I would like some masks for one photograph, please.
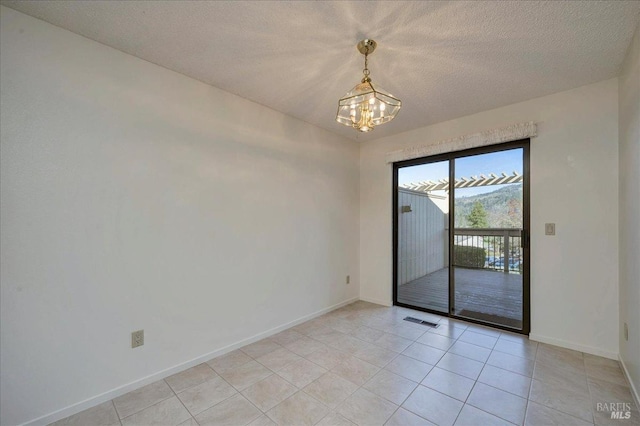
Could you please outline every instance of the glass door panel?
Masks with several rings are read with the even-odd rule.
[[[519,148],[483,154],[454,158],[455,184],[453,189],[454,205],[454,228],[452,258],[454,297],[453,315],[521,330],[523,326],[523,278],[524,254],[521,238],[524,220],[523,174],[524,149]]]
[[[397,275],[396,280],[397,302],[403,304],[444,313],[449,312],[449,198],[449,160],[398,168],[397,207]]]

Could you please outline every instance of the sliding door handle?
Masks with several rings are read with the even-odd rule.
[[[529,237],[528,232],[524,229],[522,229],[521,232],[521,248],[528,248],[529,246]]]

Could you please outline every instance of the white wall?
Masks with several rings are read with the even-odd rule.
[[[445,229],[446,221],[446,212],[448,212],[448,198],[428,195],[405,189],[398,192],[398,217],[399,223],[398,246],[398,284],[402,285],[440,269],[446,266],[445,260],[448,256],[448,233]],[[410,205],[412,212],[401,213],[401,206]]]
[[[531,141],[531,336],[543,341],[615,358],[618,352],[618,219],[617,78],[607,81],[477,114],[361,144],[360,207],[361,298],[387,304],[392,303],[392,220],[390,207],[392,198],[392,166],[385,163],[385,153],[403,148],[425,145],[454,137],[532,120],[538,123],[538,136]],[[544,236],[544,222],[556,222],[556,236]]]
[[[620,356],[634,386],[637,398],[640,391],[640,264],[640,193],[640,29],[637,29],[626,59],[619,81],[619,175],[620,265]],[[625,321],[629,328],[629,341],[625,340],[622,334]]]
[[[358,144],[292,118],[6,8],[1,7],[1,107],[1,425],[26,422],[180,364],[339,303],[358,296],[358,190]],[[145,346],[131,350],[130,331],[145,329]],[[345,285],[345,275],[351,274],[351,285]]]

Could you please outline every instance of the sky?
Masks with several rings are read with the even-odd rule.
[[[510,175],[515,171],[522,175],[523,169],[522,163],[523,153],[524,151],[520,148],[510,150],[459,158],[455,159],[456,180],[462,177],[468,178],[483,174],[486,176],[492,173],[499,175],[503,172]],[[399,184],[403,184],[428,180],[432,180],[436,181],[445,178],[449,177],[448,161],[440,162],[401,168],[398,172],[398,178]],[[456,190],[456,198],[463,196],[469,196],[494,191],[502,186],[486,186],[484,187],[469,188],[462,190]]]

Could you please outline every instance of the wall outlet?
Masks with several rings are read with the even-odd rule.
[[[144,345],[144,330],[139,330],[131,333],[131,347],[134,348]]]
[[[555,235],[555,223],[545,223],[545,235]]]
[[[350,284],[350,275],[347,275],[346,278],[346,284]]]
[[[628,341],[628,326],[626,322],[624,324],[623,330],[624,328],[624,337],[625,341]]]

